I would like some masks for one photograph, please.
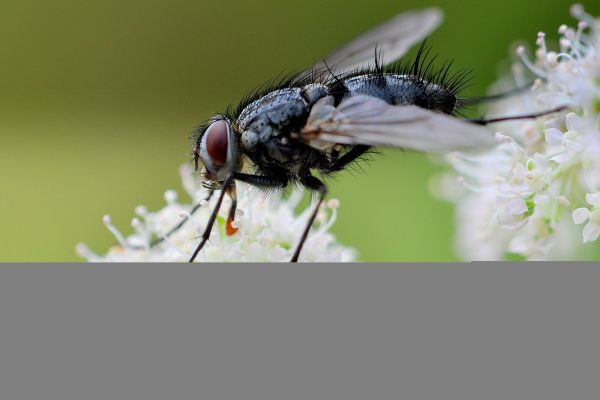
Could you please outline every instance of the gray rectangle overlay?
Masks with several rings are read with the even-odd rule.
[[[302,265],[48,264],[0,265],[0,400],[170,399],[345,399],[477,400],[500,399],[600,399],[600,266],[595,264],[503,263],[475,263],[471,264],[333,265]]]

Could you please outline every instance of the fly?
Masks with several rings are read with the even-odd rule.
[[[467,120],[458,117],[464,103],[457,94],[466,81],[466,73],[449,74],[450,64],[446,63],[438,72],[431,72],[432,59],[427,60],[428,50],[422,45],[412,65],[395,63],[414,45],[432,32],[442,22],[442,12],[435,7],[401,14],[356,38],[307,70],[251,95],[238,106],[212,118],[193,132],[191,139],[196,170],[203,164],[202,173],[203,185],[213,191],[220,190],[217,202],[197,247],[189,261],[194,261],[208,239],[225,195],[229,195],[232,201],[228,216],[227,233],[232,235],[236,230],[232,225],[236,210],[235,182],[239,181],[264,189],[281,189],[292,183],[298,183],[318,195],[317,203],[297,244],[291,261],[296,263],[318,210],[328,192],[327,187],[312,171],[327,175],[343,170],[374,147],[387,146],[426,152],[443,152],[485,148],[495,145],[494,134],[483,126],[489,123],[512,119],[531,118],[561,110],[557,109],[545,113],[490,119]],[[249,174],[244,166],[249,160],[255,170]],[[177,230],[183,222],[171,231]]]

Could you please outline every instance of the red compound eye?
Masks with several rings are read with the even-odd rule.
[[[209,155],[213,163],[219,166],[223,166],[227,160],[228,140],[228,123],[224,120],[218,120],[210,125],[209,129],[206,133],[207,137],[206,142],[208,155]]]

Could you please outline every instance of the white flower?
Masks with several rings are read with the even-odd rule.
[[[275,194],[265,195],[242,183],[236,183],[238,207],[235,221],[230,225],[238,231],[228,235],[226,225],[230,202],[226,195],[208,241],[195,261],[224,261],[277,262],[290,260],[311,212],[312,206],[296,216],[294,210],[302,198],[303,192],[296,189],[287,200]],[[135,211],[138,216],[132,220],[133,233],[126,237],[114,227],[109,216],[103,218],[104,225],[113,233],[119,244],[114,246],[103,256],[95,254],[85,244],[78,244],[76,249],[78,254],[89,261],[156,261],[161,262],[188,261],[199,242],[199,238],[208,221],[218,196],[216,192],[207,202],[208,192],[193,175],[188,166],[183,166],[180,171],[185,189],[194,202],[187,204],[179,202],[177,192],[169,190],[165,193],[166,207],[151,213],[143,206],[138,206]],[[354,261],[357,252],[338,243],[329,230],[336,220],[339,201],[331,198],[317,214],[317,222],[309,234],[298,261],[321,261],[325,262]],[[183,222],[181,228],[169,234],[173,227]],[[201,205],[192,215],[194,204]]]
[[[521,198],[517,198],[511,200],[505,205],[500,213],[499,212],[498,219],[501,227],[509,229],[517,229],[523,226],[527,223],[528,211],[529,210],[526,201]]]
[[[549,128],[545,130],[545,137],[547,153],[551,161],[562,164],[572,159],[585,148],[582,142],[582,136],[578,133],[582,128],[582,119],[572,112],[566,115],[565,120],[567,130],[564,132],[557,128]]]
[[[595,241],[600,235],[600,192],[595,193],[590,193],[586,194],[586,201],[592,206],[591,210],[585,207],[578,208],[572,212],[573,221],[578,225],[587,222],[583,230],[583,242],[586,243]]]
[[[456,204],[457,250],[464,259],[506,259],[516,255],[525,259],[571,259],[588,256],[571,237],[577,230],[573,222],[580,224],[588,221],[583,230],[583,242],[595,241],[600,235],[600,201],[595,202],[600,186],[600,22],[584,12],[581,6],[575,4],[570,11],[579,21],[574,29],[563,24],[558,30],[558,51],[549,51],[546,45],[546,35],[541,32],[537,36],[535,59],[529,58],[523,46],[517,48],[518,62],[513,66],[511,79],[504,78],[494,87],[494,92],[508,91],[515,86],[523,86],[532,80],[526,74],[533,74],[537,79],[531,90],[504,99],[490,107],[489,114],[495,116],[520,115],[550,110],[566,105],[569,110],[532,120],[513,120],[496,124],[498,144],[494,149],[478,154],[452,154],[445,158],[451,166],[456,180],[446,175],[444,187],[437,187],[442,196]],[[591,210],[581,205],[584,197],[592,206]],[[460,182],[451,189],[449,182]]]

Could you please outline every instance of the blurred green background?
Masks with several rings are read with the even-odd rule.
[[[249,90],[280,73],[302,69],[357,34],[403,10],[437,5],[445,11],[445,22],[429,39],[440,59],[453,58],[456,65],[473,68],[475,80],[465,95],[481,95],[503,70],[513,42],[522,38],[532,45],[538,30],[547,31],[549,40],[557,37],[556,30],[561,23],[575,24],[568,12],[570,0],[440,1],[416,1],[354,0],[332,1],[311,0],[288,2],[277,0],[241,1],[167,0],[58,0],[52,1],[4,0],[0,20],[0,225],[0,261],[79,261],[73,247],[81,240],[101,254],[115,241],[101,223],[101,216],[109,212],[117,226],[128,232],[135,205],[146,204],[152,211],[163,206],[163,192],[172,187],[182,192],[177,168],[188,159],[187,134],[193,126],[238,100]],[[448,261],[457,259],[453,251],[453,210],[451,205],[434,198],[428,191],[428,179],[438,168],[422,155],[390,150],[365,167],[366,174],[344,174],[329,182],[331,195],[341,200],[340,218],[333,229],[343,243],[358,248],[362,261]],[[588,12],[600,13],[598,1],[583,2]]]

